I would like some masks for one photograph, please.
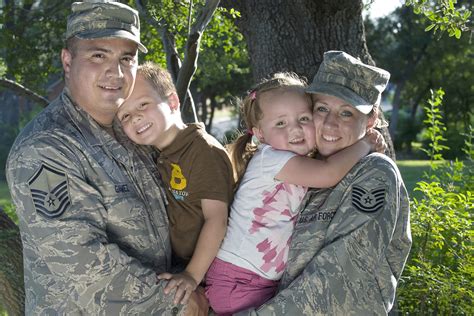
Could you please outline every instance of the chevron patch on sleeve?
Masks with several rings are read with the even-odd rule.
[[[65,173],[50,166],[43,163],[36,173],[28,180],[32,200],[35,208],[38,213],[49,218],[55,218],[61,216],[71,204],[69,193],[67,178]]]
[[[364,212],[372,213],[377,211],[383,207],[385,202],[385,187],[378,188],[368,191],[363,188],[359,186],[354,186],[352,189],[352,205],[358,210]]]

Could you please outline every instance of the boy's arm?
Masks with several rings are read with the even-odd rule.
[[[367,140],[363,139],[354,144],[332,155],[325,160],[320,160],[314,159],[304,156],[296,156],[290,159],[276,176],[278,180],[289,183],[302,186],[320,188],[331,187],[337,184],[351,169],[360,159],[368,154],[372,147]]]
[[[227,229],[227,224],[228,204],[219,200],[202,199],[201,203],[205,221],[202,228],[191,260],[185,270],[194,278],[198,285],[202,280],[209,267],[216,256]]]
[[[176,287],[176,292],[174,296],[174,304],[185,304],[192,293],[200,283],[204,277],[209,267],[216,256],[222,241],[225,235],[227,224],[228,204],[222,201],[207,199],[201,199],[201,205],[204,217],[204,223],[198,238],[198,240],[192,257],[184,272],[177,274],[163,273],[159,275],[159,279],[166,279],[170,280],[165,289],[165,295]]]

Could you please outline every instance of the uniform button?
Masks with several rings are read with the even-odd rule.
[[[178,307],[173,307],[171,311],[173,316],[179,315],[178,314],[179,310]]]

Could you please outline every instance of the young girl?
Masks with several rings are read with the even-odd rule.
[[[312,100],[304,91],[306,83],[295,75],[288,73],[279,73],[261,83],[245,98],[241,107],[243,119],[248,129],[247,133],[239,137],[230,149],[235,172],[239,185],[232,204],[227,232],[217,256],[207,273],[206,280],[206,292],[211,306],[218,315],[227,315],[252,307],[259,306],[274,295],[280,278],[285,268],[290,239],[296,218],[298,207],[308,187],[331,187],[338,183],[353,166],[374,147],[379,136],[374,132],[353,145],[333,155],[325,161],[315,160],[306,156],[315,146],[315,133],[312,117]],[[260,144],[256,146],[252,144],[252,137],[257,138]]]

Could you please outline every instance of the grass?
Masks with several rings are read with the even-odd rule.
[[[424,173],[430,170],[430,160],[400,160],[396,162],[396,163],[399,168],[401,174],[410,197],[415,196],[419,196],[417,192],[413,191],[415,187],[417,182],[421,180]]]

